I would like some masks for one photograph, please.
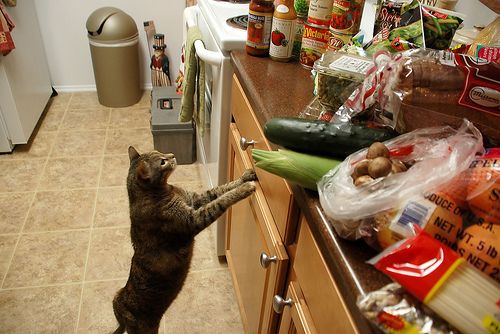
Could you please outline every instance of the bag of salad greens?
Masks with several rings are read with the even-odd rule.
[[[378,51],[385,50],[393,53],[422,47],[425,47],[423,32],[422,18],[420,4],[419,0],[381,0],[376,15],[374,29],[374,37],[365,47],[367,54],[371,55]]]
[[[437,50],[444,50],[449,48],[453,39],[455,33],[463,21],[465,15],[449,11],[439,8],[431,7],[426,5],[422,5],[422,15],[425,43],[426,48],[436,49]]]

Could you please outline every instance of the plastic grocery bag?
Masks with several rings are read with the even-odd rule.
[[[467,168],[477,153],[483,153],[482,136],[478,129],[468,120],[464,120],[462,125],[458,130],[448,126],[424,128],[416,130],[384,142],[390,153],[390,158],[396,158],[410,167],[406,172],[388,175],[357,187],[354,185],[352,175],[356,164],[366,158],[367,149],[361,150],[351,155],[341,164],[327,173],[318,183],[318,190],[321,205],[327,215],[331,220],[334,228],[341,237],[349,239],[358,239],[364,236],[361,226],[373,224],[376,215],[399,207],[398,203],[402,203],[415,196],[419,196],[447,182]]]

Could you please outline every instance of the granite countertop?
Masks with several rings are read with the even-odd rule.
[[[360,295],[375,290],[390,282],[388,278],[364,262],[378,253],[361,241],[349,241],[340,238],[327,220],[319,202],[318,194],[298,186],[292,185],[293,193],[302,212],[305,216],[329,269],[340,289],[347,305],[359,328],[362,333],[374,331],[355,306],[356,299]],[[275,62],[268,58],[249,57],[244,50],[231,52],[231,59],[235,73],[239,80],[261,126],[272,117],[298,116],[313,99],[313,84],[310,70],[303,67],[297,62],[283,63]]]

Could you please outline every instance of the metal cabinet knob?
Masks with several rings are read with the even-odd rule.
[[[282,296],[276,295],[273,298],[273,308],[276,313],[281,314],[283,311],[285,306],[290,306],[293,304],[293,300],[290,298],[286,299],[286,300],[281,297]]]
[[[269,256],[264,252],[262,252],[260,256],[260,263],[263,268],[268,268],[270,264],[276,262],[277,260],[277,256]]]
[[[240,147],[243,151],[247,149],[249,146],[253,146],[256,142],[255,140],[248,140],[244,137],[241,137],[240,140]]]

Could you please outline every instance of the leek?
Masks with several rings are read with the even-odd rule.
[[[287,150],[279,149],[276,151],[269,151],[257,149],[252,149],[252,156],[256,163],[255,166],[273,174],[280,176],[305,188],[317,191],[317,182],[329,171],[339,165],[341,161],[329,158]]]

